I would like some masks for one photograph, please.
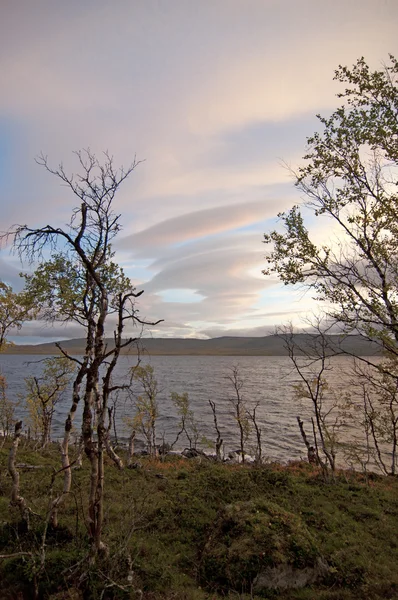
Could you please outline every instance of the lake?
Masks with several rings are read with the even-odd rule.
[[[153,356],[144,360],[142,364],[151,363],[159,386],[158,402],[160,414],[157,425],[159,443],[163,434],[166,441],[173,442],[178,430],[178,419],[175,408],[170,398],[170,392],[187,393],[202,435],[213,441],[216,437],[211,410],[208,402],[209,398],[216,403],[219,424],[227,451],[237,449],[239,445],[239,435],[233,412],[234,388],[228,379],[233,366],[237,366],[244,383],[241,394],[249,409],[258,401],[257,417],[262,431],[263,455],[272,460],[284,462],[306,456],[306,451],[301,438],[296,419],[298,415],[305,421],[308,435],[310,431],[310,420],[312,408],[309,400],[298,402],[294,399],[292,384],[297,383],[299,378],[288,357],[244,356]],[[6,377],[8,385],[8,397],[19,404],[17,408],[18,418],[26,419],[26,411],[21,400],[25,390],[24,377],[41,374],[43,356],[1,355],[1,371]],[[116,407],[116,425],[119,438],[126,440],[128,433],[122,417],[134,415],[133,401],[120,393]],[[332,359],[333,369],[327,373],[329,380],[342,389],[347,378],[344,374],[351,360],[347,358],[337,357]],[[53,440],[62,436],[65,417],[70,407],[70,393],[57,405],[53,421]],[[135,357],[121,356],[115,374],[115,381],[122,381],[124,373],[135,364]],[[76,431],[81,421],[81,405],[75,420]],[[182,449],[186,444],[182,441]],[[139,393],[138,387],[134,392]]]

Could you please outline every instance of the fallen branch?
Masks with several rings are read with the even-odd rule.
[[[48,467],[45,465],[29,465],[25,463],[18,463],[16,466],[16,468],[26,470],[43,469]]]
[[[33,555],[33,553],[29,552],[15,552],[17,553],[5,554],[0,554],[0,559],[7,559],[16,558],[22,556],[28,556],[32,557]]]

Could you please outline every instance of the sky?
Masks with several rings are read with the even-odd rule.
[[[128,166],[135,158],[141,162],[120,189],[114,201],[123,229],[115,242],[116,258],[139,290],[145,289],[139,303],[141,317],[165,320],[146,334],[155,337],[216,337],[226,335],[264,336],[273,332],[276,325],[291,321],[298,325],[315,305],[307,292],[282,285],[275,276],[264,277],[266,247],[262,242],[263,234],[277,226],[276,215],[301,201],[287,166],[298,167],[306,150],[306,138],[320,128],[315,114],[329,115],[338,105],[339,84],[332,79],[338,64],[350,66],[362,55],[372,68],[381,68],[390,53],[398,56],[398,2],[394,0],[143,0],[34,0],[0,0],[0,231],[20,222],[35,227],[67,223],[78,199],[34,161],[42,151],[55,168],[61,161],[69,173],[79,171],[73,151],[88,147],[99,156],[106,149],[114,156],[115,164]],[[10,337],[17,343],[36,343],[81,335],[75,326],[65,328],[36,321],[26,323],[18,334]],[[29,268],[3,247],[0,253],[0,279],[21,290],[20,272]],[[328,223],[320,224],[315,232],[318,239],[328,239]]]

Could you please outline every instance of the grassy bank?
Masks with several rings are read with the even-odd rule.
[[[162,462],[140,459],[140,468],[119,471],[108,462],[106,474],[106,520],[104,538],[110,554],[90,567],[87,555],[89,546],[85,526],[89,469],[85,462],[82,469],[74,471],[72,491],[60,514],[61,528],[54,530],[48,528],[44,547],[43,542],[52,473],[60,466],[56,447],[40,453],[21,447],[17,461],[27,466],[21,469],[21,491],[33,513],[29,532],[21,525],[19,511],[8,506],[11,482],[6,469],[8,452],[5,446],[0,452],[0,554],[28,553],[0,560],[0,598],[32,598],[35,586],[40,598],[64,599],[69,598],[126,598],[196,600],[226,598],[339,599],[343,600],[398,598],[398,480],[372,475],[368,481],[356,474],[342,472],[326,483],[317,470],[303,462],[285,467],[271,465],[258,467],[217,464],[173,457]],[[306,575],[308,584],[299,589],[284,587]],[[53,494],[62,486],[60,474],[56,479]],[[279,580],[278,590],[271,583]]]

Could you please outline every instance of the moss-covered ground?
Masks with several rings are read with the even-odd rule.
[[[82,469],[73,471],[72,491],[60,512],[60,527],[56,530],[48,528],[44,547],[43,540],[52,474],[60,465],[56,446],[36,453],[24,442],[18,456],[18,463],[40,468],[20,468],[21,492],[32,511],[29,531],[22,525],[18,509],[9,505],[11,481],[7,471],[7,444],[0,452],[0,555],[16,555],[0,559],[0,598],[51,598],[55,600],[128,598],[190,600],[229,598],[273,598],[305,600],[372,600],[398,597],[398,479],[372,475],[368,477],[343,471],[326,481],[318,470],[305,463],[297,463],[283,467],[273,464],[260,466],[230,465],[171,457],[162,462],[140,458],[141,468],[118,470],[109,460],[106,465],[104,538],[110,554],[91,565],[88,559],[89,545],[86,529],[89,465],[84,461]],[[255,578],[265,570],[286,566],[297,571],[313,567],[320,562],[327,566],[317,580],[300,589],[273,589],[258,591]],[[62,487],[62,475],[58,475],[52,494]]]

